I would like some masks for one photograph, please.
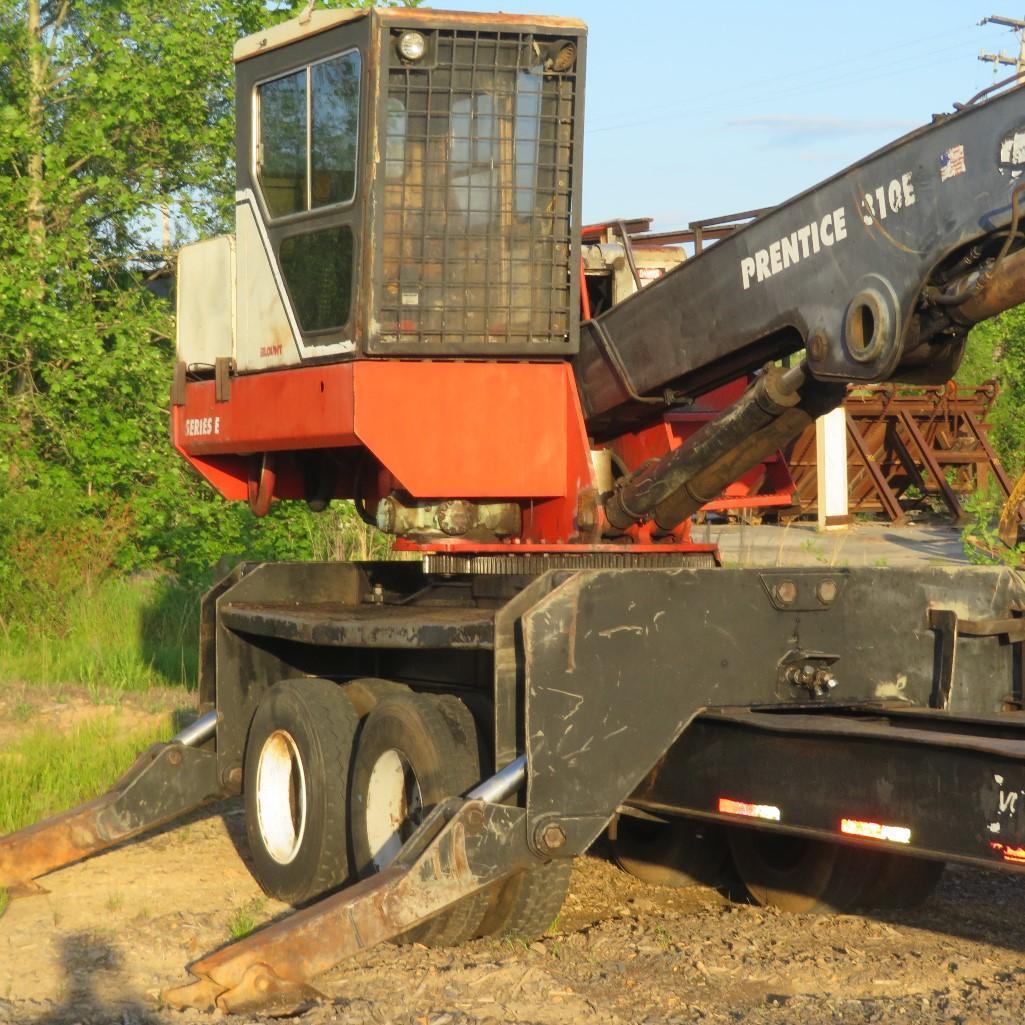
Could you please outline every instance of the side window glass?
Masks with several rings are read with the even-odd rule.
[[[270,215],[275,218],[307,209],[307,103],[306,70],[301,71],[266,83],[258,87],[259,101],[259,149],[257,165],[257,175]]]
[[[280,246],[280,265],[303,333],[341,328],[349,321],[351,300],[353,265],[353,233],[347,225],[284,238]]]
[[[468,227],[487,227],[511,199],[517,217],[527,220],[532,216],[537,180],[541,117],[542,68],[518,74],[514,97],[484,93],[456,97],[451,102],[450,125],[450,180],[455,208],[462,214]],[[512,181],[501,180],[498,168],[507,164],[511,156],[500,151],[512,144]],[[506,193],[511,186],[515,194]]]
[[[350,53],[312,66],[312,116],[311,120],[312,158],[311,204],[313,208],[351,201],[355,192],[357,135],[358,125],[360,77],[360,58],[358,52]]]
[[[541,115],[541,95],[543,72],[540,68],[535,72],[519,74],[518,79],[515,106],[515,207],[517,215],[522,218],[529,218],[533,213],[534,199],[537,188]]]
[[[311,65],[301,70],[257,86],[259,128],[256,174],[271,219],[353,201],[355,195],[361,63],[359,51],[353,51]]]

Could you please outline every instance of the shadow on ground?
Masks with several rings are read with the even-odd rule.
[[[86,1020],[121,1025],[159,1025],[159,1019],[141,998],[121,989],[121,998],[114,1003],[99,996],[97,983],[104,977],[115,977],[123,973],[124,965],[120,951],[109,939],[92,932],[79,932],[60,938],[60,962],[63,975],[63,995],[58,1003],[37,1016],[5,1017],[13,1011],[0,1000],[0,1016],[11,1025],[69,1025]]]

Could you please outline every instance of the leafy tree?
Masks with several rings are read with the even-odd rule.
[[[966,383],[976,383],[995,377],[1001,389],[989,419],[993,428],[993,440],[1009,473],[1013,477],[1025,471],[1025,378],[1025,307],[1016,307],[991,320],[979,324],[971,333],[965,359],[957,377]]]
[[[193,576],[225,551],[293,557],[311,554],[314,531],[303,508],[281,508],[259,525],[245,508],[222,502],[173,455],[167,440],[167,409],[173,353],[173,316],[167,296],[173,241],[180,242],[230,229],[234,183],[233,44],[237,38],[305,7],[303,0],[188,0],[165,8],[143,0],[10,0],[0,14],[0,586],[26,570],[13,565],[28,539],[36,552],[43,537],[59,549],[72,523],[91,528],[98,539],[117,527],[118,544],[97,546],[124,567],[163,563]]]

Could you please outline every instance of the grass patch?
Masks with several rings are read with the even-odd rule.
[[[10,902],[10,898],[8,890],[0,887],[0,917],[2,917],[8,907]]]
[[[0,631],[0,680],[34,683],[82,683],[93,692],[144,691],[155,685],[195,686],[197,676],[199,592],[164,578],[129,578],[109,577],[79,590],[70,598],[59,622],[46,616],[30,626],[13,622]]]
[[[121,719],[114,713],[98,713],[65,734],[39,729],[30,732],[0,751],[0,835],[23,827],[102,793],[127,769],[139,752],[151,743],[169,738],[173,731],[170,715],[151,728],[124,733]]]
[[[266,909],[266,901],[260,898],[253,898],[236,909],[229,918],[228,926],[231,937],[237,940],[246,937],[256,929]]]

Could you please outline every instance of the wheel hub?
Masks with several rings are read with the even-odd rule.
[[[267,738],[260,753],[257,772],[257,812],[258,824],[265,848],[272,858],[280,864],[288,864],[294,860],[302,844],[307,822],[306,781],[302,760],[294,739],[287,731],[277,730]]]
[[[408,760],[403,753],[395,749],[389,749],[381,754],[372,768],[367,789],[366,824],[373,865],[378,871],[394,860],[402,846],[423,819],[423,803],[420,784]]]

